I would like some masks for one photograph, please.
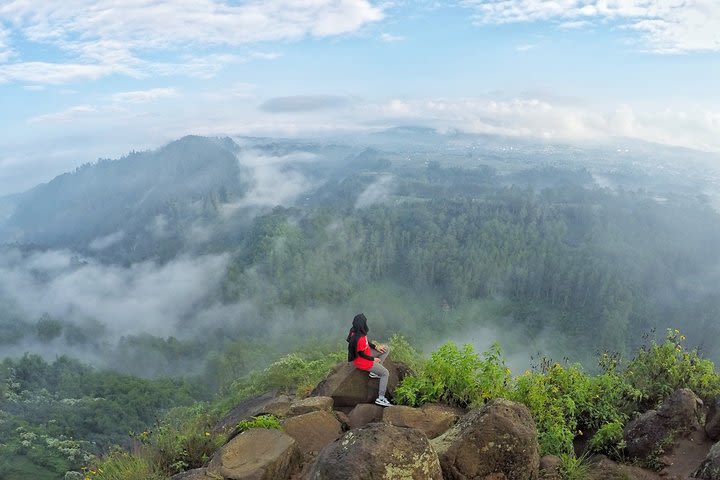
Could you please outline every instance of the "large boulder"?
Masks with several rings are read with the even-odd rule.
[[[658,454],[660,449],[669,447],[668,442],[673,441],[675,436],[688,434],[690,432],[701,429],[698,419],[698,409],[702,404],[701,400],[689,389],[680,389],[669,396],[663,403],[658,410],[650,410],[637,417],[626,426],[623,433],[629,455],[641,459]]]
[[[439,405],[428,405],[420,408],[415,408],[404,406],[392,406],[384,409],[382,418],[383,422],[397,426],[415,428],[422,431],[431,439],[440,435],[446,431],[455,424],[459,417],[457,410]]]
[[[706,418],[705,429],[706,434],[712,441],[716,441],[720,440],[720,396],[716,396],[711,402],[709,406]]]
[[[309,480],[365,480],[369,479],[388,480],[442,480],[442,474],[437,456],[426,436],[418,430],[410,428],[402,428],[382,423],[373,423],[361,428],[349,431],[344,436],[321,451],[309,474]]]
[[[314,454],[318,452],[327,445],[337,439],[342,434],[342,425],[333,414],[324,410],[319,411],[314,411],[285,419],[282,423],[283,428],[285,432],[297,441],[303,453],[310,454]]]
[[[698,469],[694,472],[693,477],[705,480],[720,480],[720,441],[712,446],[707,456]]]
[[[333,398],[335,407],[352,407],[361,403],[371,403],[377,398],[379,380],[369,378],[368,372],[357,369],[352,363],[344,362],[337,365],[331,372],[312,392],[311,396],[327,396]],[[392,398],[394,390],[408,371],[407,367],[398,362],[387,359],[383,364],[390,372],[386,396]]]
[[[362,427],[370,423],[381,421],[383,416],[383,407],[373,404],[362,403],[355,406],[348,415],[348,425],[350,429]]]
[[[325,411],[329,412],[332,411],[334,403],[332,397],[318,396],[313,396],[292,402],[286,414],[288,417],[305,414],[316,411]]]
[[[221,478],[229,480],[284,480],[289,478],[298,468],[302,462],[303,456],[296,442],[293,438],[279,430],[253,428],[238,435],[216,452],[207,468],[207,475],[213,478]]]
[[[236,429],[238,422],[263,414],[270,414],[280,417],[284,416],[290,408],[291,402],[291,398],[285,395],[278,395],[271,392],[243,400],[234,407],[223,417],[217,422],[213,428],[213,433],[227,433],[231,437],[239,433]]]
[[[539,448],[535,423],[526,407],[518,403],[503,399],[495,399],[483,407],[472,410],[464,416],[445,433],[431,442],[438,454],[445,479],[456,480],[499,478],[506,480],[537,480],[539,476]]]

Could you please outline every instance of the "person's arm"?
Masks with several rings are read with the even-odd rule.
[[[366,354],[365,351],[367,349],[368,345],[368,339],[365,337],[363,337],[359,340],[358,345],[358,356],[367,360],[374,361],[375,359],[376,358],[371,355]]]
[[[363,358],[367,360],[374,361],[375,359],[375,357],[366,354],[365,352],[359,351],[358,354],[358,356]]]

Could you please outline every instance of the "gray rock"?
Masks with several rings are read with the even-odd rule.
[[[539,476],[539,448],[535,423],[526,407],[518,403],[503,399],[495,399],[483,407],[470,411],[445,433],[431,442],[438,454],[445,480],[458,480],[494,478],[508,480],[537,480]]]
[[[332,397],[320,396],[316,396],[314,397],[310,397],[293,402],[290,406],[286,414],[289,417],[317,411],[325,411],[329,412],[332,411],[334,403]]]
[[[415,408],[404,406],[392,406],[384,409],[382,418],[383,422],[402,427],[416,428],[422,431],[431,439],[436,437],[448,430],[451,426],[455,424],[459,417],[458,412],[449,407],[444,407],[436,405],[420,408]]]
[[[305,454],[314,454],[338,438],[342,432],[342,425],[332,413],[323,410],[321,411],[314,411],[285,419],[282,423],[283,428],[285,432],[297,441],[300,448]]]
[[[716,396],[711,402],[706,417],[705,430],[706,434],[711,440],[716,441],[720,440],[720,396]]]
[[[361,427],[370,423],[381,421],[383,414],[383,407],[374,404],[365,403],[356,405],[348,415],[348,426],[352,429]]]
[[[693,475],[695,477],[704,480],[720,480],[720,442],[713,445],[704,461]]]
[[[627,450],[630,456],[644,459],[651,455],[657,454],[659,449],[676,435],[684,435],[690,432],[701,428],[698,419],[698,407],[703,404],[698,397],[689,389],[680,389],[672,394],[666,399],[658,410],[651,410],[644,413],[629,423],[625,428],[623,434],[627,446]]]
[[[426,436],[421,431],[410,428],[402,428],[382,423],[373,423],[361,428],[350,431],[321,451],[308,476],[312,480],[365,480],[369,479],[406,480],[442,480],[442,474],[437,456]]]
[[[333,398],[335,408],[342,407],[353,407],[358,404],[374,402],[378,394],[378,380],[369,378],[368,372],[357,369],[352,363],[344,362],[335,367],[331,372],[312,392],[311,396],[327,396]],[[387,359],[383,364],[390,372],[386,397],[392,398],[394,389],[409,370],[403,364]]]
[[[547,455],[540,458],[540,462],[539,466],[540,472],[540,478],[543,480],[560,480],[559,468],[561,464],[561,460],[558,456],[554,455]]]
[[[280,417],[284,416],[290,407],[291,403],[290,397],[283,395],[278,396],[274,393],[268,393],[244,400],[239,403],[221,419],[217,422],[213,428],[213,433],[227,433],[230,437],[234,437],[239,432],[236,427],[239,422],[263,414],[271,414]]]
[[[254,428],[241,433],[216,452],[207,468],[207,476],[223,478],[227,480],[287,480],[298,468],[304,459],[295,439],[277,429],[259,429]]]

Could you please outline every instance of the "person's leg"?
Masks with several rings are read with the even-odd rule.
[[[370,370],[370,372],[374,373],[380,377],[379,386],[379,392],[378,397],[384,397],[385,395],[387,386],[389,378],[389,371],[382,365],[376,361]]]

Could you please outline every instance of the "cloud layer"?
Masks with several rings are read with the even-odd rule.
[[[25,318],[36,319],[46,312],[52,317],[81,324],[87,320],[100,321],[114,336],[148,333],[161,336],[176,334],[179,322],[198,312],[203,304],[216,289],[224,274],[229,259],[227,255],[217,255],[178,259],[163,265],[147,262],[125,267],[104,265],[90,259],[80,263],[71,251],[47,251],[25,256],[15,251],[0,253],[0,282],[3,296],[15,300],[19,311]],[[103,242],[114,240],[108,237]]]
[[[63,2],[39,2],[32,0],[14,0],[0,5],[0,63],[11,59],[8,32],[2,29],[3,24],[27,41],[54,46],[63,51],[71,60],[61,63],[40,62],[23,59],[0,66],[0,82],[16,81],[55,84],[79,80],[91,80],[117,73],[138,77],[164,71],[174,73],[188,68],[192,73],[193,59],[181,55],[185,47],[208,48],[234,47],[267,41],[294,40],[307,36],[324,37],[354,32],[366,24],[383,18],[383,11],[366,0],[253,0],[240,3],[223,0],[141,0],[119,3],[112,0],[70,0]],[[152,54],[160,51],[175,52],[178,62],[153,60]],[[227,55],[215,61],[232,61],[238,59]],[[255,53],[266,59],[276,54]]]
[[[614,22],[623,29],[639,33],[646,48],[657,53],[672,53],[698,51],[720,51],[720,3],[715,0],[559,0],[555,1],[541,0],[463,0],[462,4],[475,10],[477,22],[481,24],[499,24],[525,22],[553,21],[563,28],[581,28],[598,23]]]

